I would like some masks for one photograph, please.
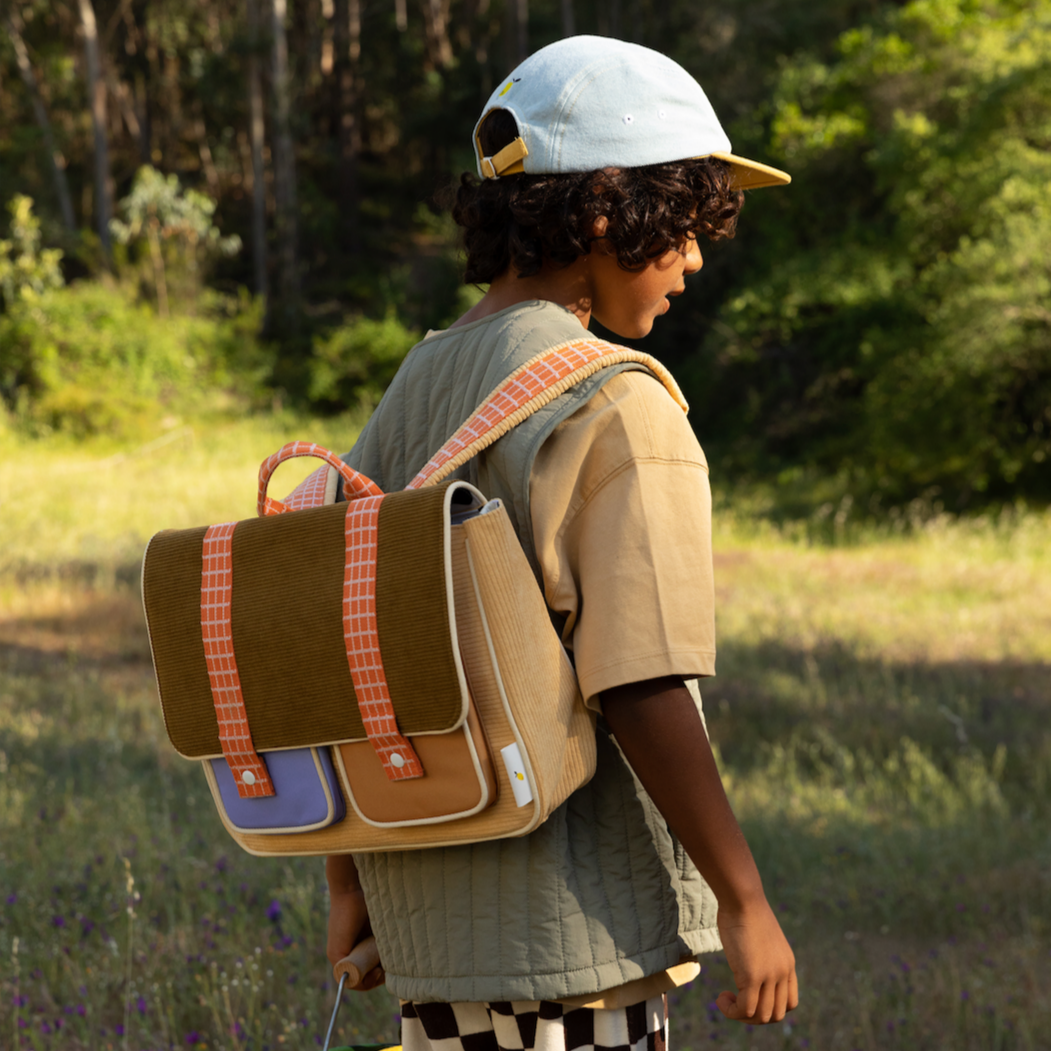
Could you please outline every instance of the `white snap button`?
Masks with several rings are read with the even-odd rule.
[[[251,770],[244,770],[241,776],[242,782],[247,785],[255,785],[257,778]]]
[[[406,761],[400,753],[396,752],[391,754],[390,759],[391,763],[397,768],[401,768],[405,766]]]
[[[623,122],[628,125],[632,124],[634,120],[633,115],[629,114],[623,117]]]
[[[665,119],[666,117],[666,111],[663,109],[659,109],[658,114],[659,118],[661,119]]]

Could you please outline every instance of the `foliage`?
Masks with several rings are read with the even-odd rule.
[[[0,240],[0,289],[3,293],[3,300],[9,310],[15,308],[21,301],[35,299],[50,289],[61,287],[64,280],[59,266],[63,253],[58,249],[41,249],[40,220],[34,215],[32,198],[16,193],[6,205],[11,217],[10,239]]]
[[[175,174],[165,176],[149,165],[144,165],[136,174],[131,191],[119,204],[125,220],[111,219],[110,228],[115,240],[124,245],[132,245],[143,240],[147,242],[159,310],[164,315],[168,315],[168,270],[177,267],[191,276],[196,286],[203,266],[212,256],[232,256],[241,249],[241,238],[236,235],[224,237],[212,220],[216,207],[216,203],[202,193],[191,189],[183,191]]]
[[[1049,0],[829,0],[756,0],[746,7],[675,0],[534,0],[527,6],[530,50],[562,36],[571,12],[575,32],[619,35],[668,52],[699,77],[739,152],[789,168],[793,186],[749,194],[736,241],[711,248],[704,269],[644,344],[680,377],[694,407],[691,419],[711,457],[714,477],[765,483],[780,514],[877,517],[921,503],[961,510],[1051,497],[1048,284]],[[182,199],[206,192],[211,224],[264,251],[271,298],[264,324],[275,364],[267,380],[277,398],[331,409],[381,391],[392,362],[352,349],[344,362],[331,334],[343,318],[396,316],[407,329],[441,328],[460,313],[454,228],[435,214],[442,188],[473,163],[469,140],[479,104],[514,60],[516,28],[507,3],[467,0],[417,5],[400,25],[394,3],[364,3],[358,25],[341,4],[290,5],[287,25],[299,259],[291,268],[303,295],[297,307],[282,303],[288,241],[277,231],[279,137],[267,120],[262,183],[252,165],[249,66],[260,66],[266,106],[278,108],[268,18],[258,40],[248,31],[246,6],[231,0],[161,0],[148,4],[92,0],[102,27],[111,166],[117,198],[141,200],[145,179],[161,199],[177,172]],[[19,75],[11,42],[0,34],[0,187],[32,193],[43,219],[43,243],[64,245],[67,280],[105,269],[98,238],[91,230],[95,197],[88,83],[77,6],[23,0],[23,36],[81,226],[76,241],[60,241],[53,174],[29,89]],[[190,311],[204,278],[215,288],[257,287],[250,251],[192,262],[185,237],[152,243],[144,204],[132,266],[160,313]],[[254,228],[253,192],[263,186],[264,229]],[[125,213],[115,229],[130,237],[133,219]]]
[[[313,355],[310,364],[309,396],[314,403],[336,407],[360,405],[374,407],[408,351],[420,339],[419,334],[408,329],[391,313],[381,320],[358,317],[347,318],[341,326],[315,339]]]
[[[718,378],[701,394],[704,411],[719,416],[720,399],[727,398],[737,459],[752,464],[805,464],[879,507],[927,492],[955,508],[1021,491],[1049,497],[1047,461],[1051,451],[1051,274],[1046,247],[1051,241],[1051,59],[1051,4],[990,0],[917,0],[840,36],[836,56],[828,63],[806,54],[787,63],[780,75],[772,121],[771,149],[795,175],[795,185],[781,197],[764,202],[761,234],[748,275],[726,299],[704,350]]]
[[[247,297],[232,299],[214,296],[204,302],[200,316],[159,317],[126,286],[81,281],[64,288],[52,289],[0,316],[0,396],[22,425],[37,433],[63,431],[82,436],[99,433],[143,433],[155,427],[165,413],[194,406],[198,411],[232,391],[243,398],[253,396],[269,367],[269,356],[257,339],[261,306]]]

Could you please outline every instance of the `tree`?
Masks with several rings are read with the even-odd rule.
[[[64,284],[60,264],[63,254],[60,249],[41,249],[40,221],[33,213],[33,200],[26,195],[15,195],[8,203],[7,209],[11,217],[10,239],[0,240],[0,289],[6,309],[10,310],[22,301],[35,299],[50,289],[60,287]]]
[[[20,74],[30,95],[35,117],[43,138],[51,166],[56,194],[65,226],[70,232],[76,228],[73,207],[65,171],[66,161],[55,140],[50,120],[38,87],[36,76],[22,34],[23,24],[22,17],[16,6],[12,5],[6,9],[6,23],[15,52]]]
[[[836,473],[858,493],[893,503],[929,491],[959,509],[978,499],[1004,498],[1022,484],[1031,492],[1051,493],[1045,463],[1051,452],[1051,269],[1047,248],[1051,237],[1051,2],[915,0],[870,25],[843,33],[831,63],[808,55],[785,65],[778,90],[769,151],[796,175],[796,185],[763,201],[761,251],[741,289],[724,304],[705,349],[719,379],[708,383],[703,405],[719,417],[719,400],[729,395],[742,455],[813,465],[823,474]]]
[[[254,289],[257,295],[266,298],[267,294],[266,194],[263,156],[265,133],[263,92],[260,68],[260,31],[259,0],[247,0],[246,4],[249,35],[247,73],[249,104],[249,127],[252,181],[252,233]]]
[[[110,172],[106,122],[106,85],[101,73],[99,42],[95,15],[91,0],[77,0],[83,29],[87,76],[94,136],[95,188],[96,222],[104,257],[108,260],[110,253],[110,239],[109,224],[112,213],[113,191]]]
[[[236,234],[225,238],[212,220],[216,204],[201,193],[192,190],[182,191],[174,173],[165,177],[150,166],[143,166],[137,174],[131,193],[119,203],[124,219],[111,220],[111,231],[118,242],[128,245],[144,238],[148,245],[159,314],[169,316],[169,294],[165,256],[165,246],[171,246],[179,264],[199,281],[199,270],[209,257],[216,255],[231,255],[240,250],[241,240]]]
[[[296,172],[291,123],[291,84],[286,27],[286,0],[271,0],[272,28],[272,88],[274,99],[274,133],[272,142],[280,267],[279,272],[279,295],[282,311],[287,318],[294,317],[299,309],[301,288],[299,271]]]

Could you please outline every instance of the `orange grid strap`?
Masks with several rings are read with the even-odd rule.
[[[274,795],[275,791],[265,763],[253,746],[232,640],[231,607],[233,578],[232,557],[232,539],[237,522],[210,526],[204,537],[201,595],[201,628],[206,661],[223,754],[233,774],[240,798],[255,798]]]
[[[345,522],[346,553],[343,598],[343,624],[346,652],[357,701],[367,735],[389,779],[395,781],[423,777],[422,764],[408,740],[399,732],[383,666],[377,627],[375,590],[378,543],[378,522],[381,497],[364,497],[349,501]]]
[[[336,469],[343,479],[345,497],[350,501],[362,496],[380,496],[383,492],[370,479],[351,468],[332,452],[316,443],[298,441],[288,443],[265,460],[260,465],[257,504],[258,516],[280,513],[307,505],[301,504],[293,507],[267,496],[269,480],[278,466],[287,460],[298,457],[317,457]],[[300,487],[293,491],[293,495],[299,491]]]
[[[323,506],[325,497],[330,467],[326,465],[319,468],[311,474],[290,493],[279,502],[269,501],[271,504],[280,503],[286,510],[291,511]]]
[[[631,362],[643,364],[655,374],[684,411],[689,409],[676,383],[664,367],[651,356],[601,340],[580,339],[550,349],[527,362],[501,383],[412,480],[405,488],[416,489],[435,484],[537,410],[584,379],[607,366]]]

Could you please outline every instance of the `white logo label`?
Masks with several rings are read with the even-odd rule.
[[[517,743],[513,743],[501,749],[501,754],[511,785],[516,805],[520,808],[532,802],[533,796],[525,770],[525,766]]]

